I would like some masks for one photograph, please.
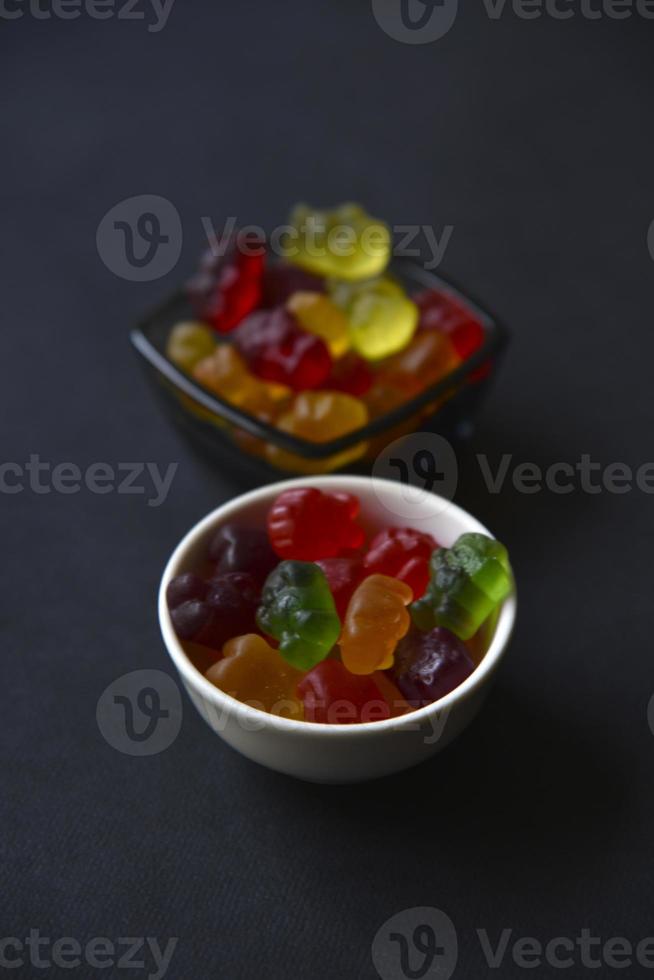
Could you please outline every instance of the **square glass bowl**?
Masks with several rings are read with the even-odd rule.
[[[317,443],[292,435],[243,411],[216,395],[174,364],[165,354],[168,335],[176,322],[197,319],[183,290],[178,291],[143,319],[131,333],[131,341],[165,407],[192,438],[224,463],[228,456],[240,468],[254,466],[260,476],[269,480],[279,477],[280,470],[265,458],[265,444],[269,443],[295,456],[295,466],[284,466],[285,473],[317,474],[334,471],[367,472],[383,447],[416,429],[434,431],[454,439],[466,437],[471,431],[508,340],[507,330],[497,319],[449,281],[413,263],[396,262],[390,270],[412,295],[419,290],[433,289],[450,296],[464,306],[478,319],[484,330],[484,343],[467,359],[448,375],[382,416],[375,418],[362,427],[330,441]]]

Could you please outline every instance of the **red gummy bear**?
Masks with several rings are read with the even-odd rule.
[[[364,530],[355,522],[360,509],[358,498],[345,492],[325,493],[315,488],[299,488],[285,491],[275,500],[269,512],[267,524],[270,541],[275,552],[283,559],[310,561],[336,557],[348,551],[357,549],[364,543]]]
[[[235,344],[253,372],[265,380],[281,383],[298,390],[316,388],[323,383],[331,371],[332,361],[328,348],[322,339],[299,328],[294,317],[282,307],[271,311],[259,311],[250,315],[239,327],[234,336]]]
[[[355,397],[360,397],[366,394],[372,386],[373,377],[366,361],[353,352],[349,352],[334,363],[331,373],[324,383],[324,388],[329,390],[340,391]]]
[[[281,262],[267,265],[264,272],[263,283],[262,308],[271,308],[284,305],[291,295],[297,292],[325,292],[324,280],[307,272],[299,267]]]
[[[421,598],[426,590],[430,575],[429,562],[432,552],[440,545],[428,534],[408,528],[391,528],[380,531],[371,542],[367,553],[364,558],[364,565],[367,574],[383,574],[404,582],[412,589],[414,600]]]
[[[239,237],[237,233],[220,242],[214,241],[211,248],[202,257],[199,270],[187,284],[187,292],[197,315],[220,333],[226,333],[232,330],[260,304],[262,290],[262,281],[265,259],[262,241],[259,245],[260,254],[247,253],[239,244]],[[248,248],[252,248],[252,243],[248,243]]]
[[[454,298],[437,290],[426,290],[413,298],[420,310],[419,330],[437,330],[449,336],[457,353],[464,360],[471,356],[484,343],[484,330],[479,321]]]
[[[391,712],[388,704],[377,686],[369,676],[357,676],[350,673],[340,661],[328,659],[318,664],[297,684],[297,694],[303,702],[305,721],[332,724],[349,724],[384,720],[390,718]]]
[[[344,619],[351,596],[363,578],[364,570],[360,558],[337,557],[318,560],[316,564],[322,569],[328,582],[340,620]]]

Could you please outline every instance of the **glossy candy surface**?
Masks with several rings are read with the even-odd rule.
[[[389,356],[403,349],[414,335],[418,322],[419,312],[415,303],[407,297],[402,288],[392,280],[383,278],[354,284],[335,283],[331,287],[331,297],[344,310],[349,322],[351,345],[357,353],[369,360],[378,360]]]
[[[344,280],[359,280],[378,275],[386,268],[391,255],[391,236],[387,225],[369,215],[358,204],[348,203],[331,210],[316,210],[304,204],[297,205],[290,214],[289,223],[293,231],[287,238],[287,257],[289,261],[317,275],[337,277]]]
[[[364,402],[344,393],[323,391],[313,392],[307,391],[297,395],[290,409],[279,416],[276,426],[281,430],[314,442],[327,442],[364,426],[368,420],[368,412]],[[325,459],[313,460],[296,455],[271,444],[267,447],[267,458],[275,465],[282,469],[294,470],[299,468],[307,472],[319,473],[328,472],[360,458],[366,452],[366,443],[359,443]]]
[[[323,661],[306,674],[297,687],[297,692],[303,703],[305,720],[316,723],[343,724],[361,723],[384,720],[391,717],[391,709],[373,678],[353,675],[339,661],[330,659]]]
[[[198,362],[212,353],[216,344],[215,336],[209,328],[203,324],[191,321],[186,321],[175,324],[167,340],[166,353],[170,360],[185,371],[191,371]]]
[[[245,362],[234,347],[229,344],[218,344],[212,353],[195,364],[192,375],[205,386],[230,403],[259,418],[274,419],[289,401],[292,395],[291,389],[281,385],[264,381],[256,377],[249,371]]]
[[[451,549],[439,548],[432,556],[430,563],[431,577],[424,596],[412,605],[411,614],[414,622],[421,630],[428,631],[437,626],[445,627],[464,640],[470,639],[487,618],[510,593],[512,582],[507,552],[501,543],[482,534],[470,533],[460,537]]]
[[[348,322],[342,310],[327,296],[321,293],[313,292],[297,292],[290,297],[286,304],[286,309],[295,316],[300,326],[305,330],[323,339],[334,358],[340,358],[348,349],[350,345]]]
[[[336,643],[340,632],[340,622],[327,581],[321,569],[312,562],[282,561],[268,577],[265,583],[257,616],[257,622],[262,631],[278,640],[280,654],[293,666],[301,670],[309,670],[325,658]]]
[[[303,675],[289,664],[258,634],[247,634],[232,638],[223,646],[223,657],[208,669],[206,676],[209,681],[238,700],[271,713],[300,720],[303,714],[302,706],[296,694],[296,688]]]
[[[265,259],[263,249],[259,255],[251,254],[252,249],[244,250],[237,233],[225,241],[218,243],[214,242],[212,248],[206,252],[201,261],[199,270],[187,284],[187,292],[197,315],[220,333],[226,333],[234,329],[238,323],[259,305],[262,293],[262,277]]]
[[[461,361],[451,341],[446,335],[433,331],[417,334],[405,349],[380,364],[380,377],[390,385],[394,385],[410,394],[416,394],[421,390],[441,380],[458,367]]]
[[[215,563],[215,573],[219,575],[229,572],[246,572],[261,585],[279,561],[271,546],[268,535],[263,528],[244,527],[238,524],[229,523],[222,526],[211,538],[208,551],[209,559]]]
[[[397,647],[392,675],[396,685],[411,706],[420,707],[440,699],[460,685],[472,672],[475,666],[465,645],[459,638],[445,628],[437,627],[426,633],[413,628]]]
[[[429,578],[429,561],[434,550],[438,545],[430,535],[408,528],[388,528],[379,532],[373,539],[364,558],[364,565],[368,574],[376,573],[386,575],[404,581],[411,589],[415,600],[424,594]]]
[[[326,493],[314,487],[289,489],[278,496],[270,508],[267,521],[269,539],[273,549],[282,559],[291,559],[306,561],[335,557],[346,551],[359,548],[364,542],[364,532],[356,520],[360,510],[359,500],[351,494],[342,492]]]
[[[283,306],[294,293],[303,292],[325,292],[325,283],[323,278],[312,274],[294,265],[285,262],[267,263],[264,269],[262,287],[262,307],[268,309],[279,306]]]
[[[384,575],[374,574],[364,579],[354,592],[347,609],[340,641],[341,654],[344,665],[354,674],[368,674],[391,667],[396,645],[409,629],[410,617],[406,607],[413,599],[412,591],[405,583]]]
[[[335,361],[330,374],[322,385],[326,390],[342,392],[357,397],[361,397],[369,391],[373,383],[373,376],[366,360],[353,352],[349,352],[342,357]]]
[[[427,290],[414,297],[420,311],[419,331],[438,331],[450,339],[457,354],[463,360],[471,356],[484,343],[484,331],[480,322],[461,304],[453,297],[438,290]]]
[[[355,590],[364,576],[364,569],[360,557],[333,557],[320,559],[316,563],[322,569],[328,582],[336,607],[339,617],[343,620],[346,614],[348,605]]]
[[[251,315],[240,325],[233,338],[237,348],[248,364],[252,372],[263,379],[286,385],[297,390],[311,389],[319,386],[325,381],[331,371],[332,361],[328,348],[322,339],[301,329],[293,316],[282,307],[271,311],[259,311]]]
[[[254,578],[249,574],[240,572],[229,572],[204,581],[198,576],[190,573],[174,578],[168,586],[167,599],[172,622],[179,637],[218,650],[230,637],[253,631],[256,627],[255,618],[259,602],[259,588]]]

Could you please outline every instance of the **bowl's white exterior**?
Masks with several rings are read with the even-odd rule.
[[[354,476],[303,477],[269,485],[239,497],[216,509],[189,531],[172,554],[163,575],[159,595],[159,620],[165,644],[191,700],[210,727],[236,750],[264,766],[306,780],[331,783],[355,782],[379,777],[411,767],[437,753],[461,733],[475,716],[488,692],[495,671],[508,645],[516,614],[516,596],[512,596],[503,604],[491,646],[477,669],[463,684],[440,701],[397,719],[358,725],[321,725],[287,720],[244,705],[213,686],[191,663],[177,640],[168,612],[165,595],[170,579],[197,566],[204,556],[208,538],[224,522],[262,523],[267,509],[283,489],[310,485],[325,490],[346,490],[359,496],[366,519],[373,525],[396,525],[412,527],[429,532],[444,545],[450,546],[460,534],[472,531],[490,533],[474,518],[449,501],[432,494],[423,494],[417,507],[407,502],[407,487],[397,482]]]

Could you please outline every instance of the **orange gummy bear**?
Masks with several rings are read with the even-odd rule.
[[[342,661],[350,672],[356,674],[370,674],[377,670],[385,670],[392,666],[394,653],[397,643],[408,631],[411,621],[406,606],[414,600],[411,588],[403,582],[385,575],[376,574],[365,578],[352,595],[347,609],[340,641]]]
[[[223,649],[223,657],[206,672],[207,679],[226,693],[251,706],[275,714],[298,720],[303,719],[303,707],[296,694],[296,687],[303,674],[285,661],[276,649],[272,648],[262,637],[256,634],[248,634],[228,640]]]

